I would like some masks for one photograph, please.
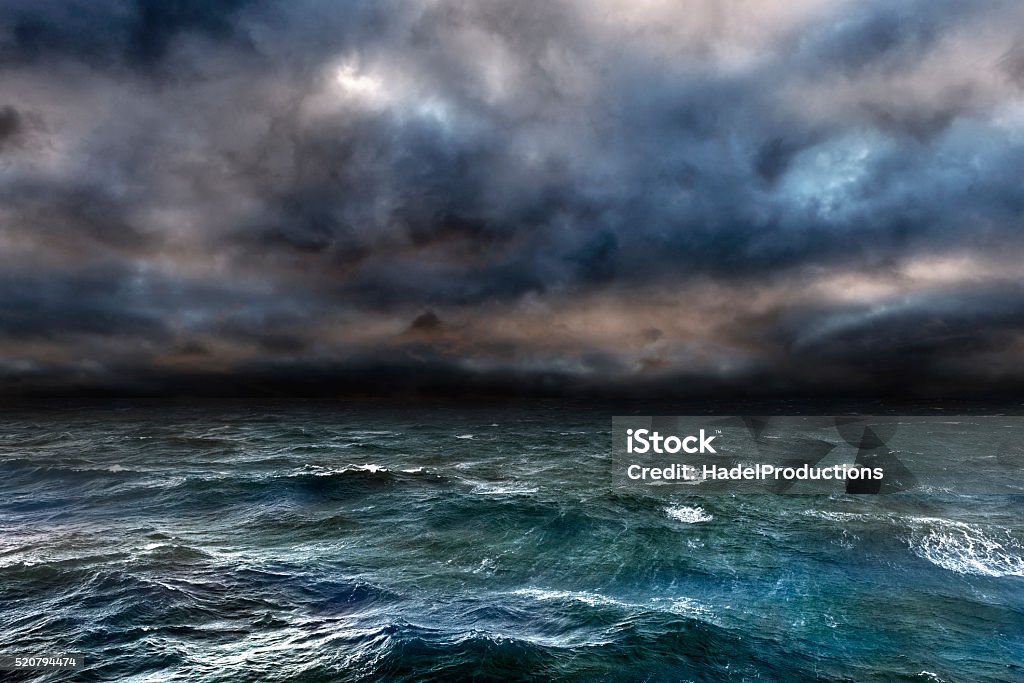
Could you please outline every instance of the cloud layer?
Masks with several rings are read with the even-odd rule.
[[[13,2],[0,7],[0,384],[4,392],[118,391],[337,392],[463,387],[466,391],[876,393],[950,395],[1013,388],[1024,378],[1024,263],[1024,7],[1018,2],[693,1],[487,0],[153,2],[121,0]]]

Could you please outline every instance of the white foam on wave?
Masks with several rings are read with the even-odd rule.
[[[667,611],[676,614],[707,620],[714,616],[710,609],[705,606],[695,599],[687,597],[674,598],[654,599],[655,602],[668,601],[668,606]]]
[[[353,465],[343,468],[342,472],[349,471],[367,472],[372,474],[381,473],[386,473],[390,470],[385,466],[369,463],[368,464],[358,465]]]
[[[472,434],[461,434],[459,435],[455,435],[456,440],[457,439],[462,439],[466,440],[470,439],[474,439],[474,435]]]
[[[480,495],[526,495],[536,493],[540,489],[523,484],[511,482],[493,483],[485,483],[481,482],[474,485],[473,492]]]
[[[388,473],[389,469],[385,466],[371,463],[359,465],[350,464],[339,468],[333,468],[316,465],[306,465],[296,473],[288,476],[298,476],[311,475],[321,477],[327,477],[337,475],[342,475],[354,472],[364,472],[372,474],[384,473]]]
[[[713,515],[707,512],[701,507],[677,506],[671,506],[664,509],[669,518],[684,523],[691,524],[709,521],[713,520]]]
[[[492,574],[497,570],[497,558],[490,558],[484,557],[478,566],[472,570],[472,573],[477,574],[481,573]]]
[[[1024,546],[1005,529],[1002,534],[989,532],[977,526],[955,521],[932,518],[912,518],[912,530],[907,542],[915,554],[941,568],[961,574],[996,577],[1013,576],[1024,576]]]
[[[115,473],[130,472],[140,472],[140,470],[135,470],[117,463],[109,466],[101,465],[89,466],[67,467],[60,465],[51,466],[47,469],[58,471],[66,471],[76,473],[107,472]]]
[[[695,599],[687,597],[663,598],[654,598],[647,604],[624,601],[609,597],[596,592],[584,591],[550,590],[537,588],[527,588],[511,591],[512,595],[527,597],[540,601],[573,602],[585,604],[592,607],[601,606],[611,606],[632,611],[660,611],[681,615],[713,623],[715,616],[711,609]]]
[[[868,514],[819,510],[807,510],[800,513],[806,516],[818,518],[833,521],[845,522],[854,520],[861,521],[875,521],[887,519],[885,515],[872,517]]]
[[[635,606],[600,594],[586,591],[574,591],[550,590],[535,588],[526,588],[512,591],[511,595],[523,596],[542,601],[567,601],[584,603],[590,606],[607,605],[630,608]]]
[[[892,526],[900,534],[912,553],[940,568],[960,574],[993,577],[1024,576],[1024,544],[1007,529],[999,526],[985,526],[934,517],[905,516],[888,514],[869,514],[813,510],[807,510],[801,514],[841,523],[856,521]],[[843,537],[847,539],[847,530],[843,528]]]

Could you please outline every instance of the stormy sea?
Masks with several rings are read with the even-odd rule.
[[[651,493],[616,487],[609,474],[612,412],[590,406],[540,401],[529,404],[384,406],[368,403],[285,403],[139,402],[6,408],[0,426],[0,655],[83,654],[84,665],[76,671],[3,671],[3,680],[206,681],[428,681],[432,680],[703,681],[878,681],[995,683],[1024,680],[1024,497],[912,491],[890,496],[700,495],[685,490]]]

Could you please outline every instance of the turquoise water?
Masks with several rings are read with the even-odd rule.
[[[149,404],[5,411],[0,431],[0,650],[4,654],[85,653],[87,667],[78,674],[7,672],[9,680],[368,681],[374,680],[957,681],[1024,681],[1024,514],[1020,496],[698,496],[672,491],[656,495],[612,486],[610,471],[611,412],[569,404],[423,408],[318,404],[237,404]]]

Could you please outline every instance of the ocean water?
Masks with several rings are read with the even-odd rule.
[[[343,404],[156,403],[4,410],[0,420],[0,654],[24,655],[78,652],[87,660],[81,672],[0,672],[4,680],[239,681],[515,680],[1024,682],[1024,500],[1020,497],[909,493],[892,496],[700,496],[682,492],[652,493],[616,488],[610,478],[611,411],[541,401],[532,405],[413,407]]]

